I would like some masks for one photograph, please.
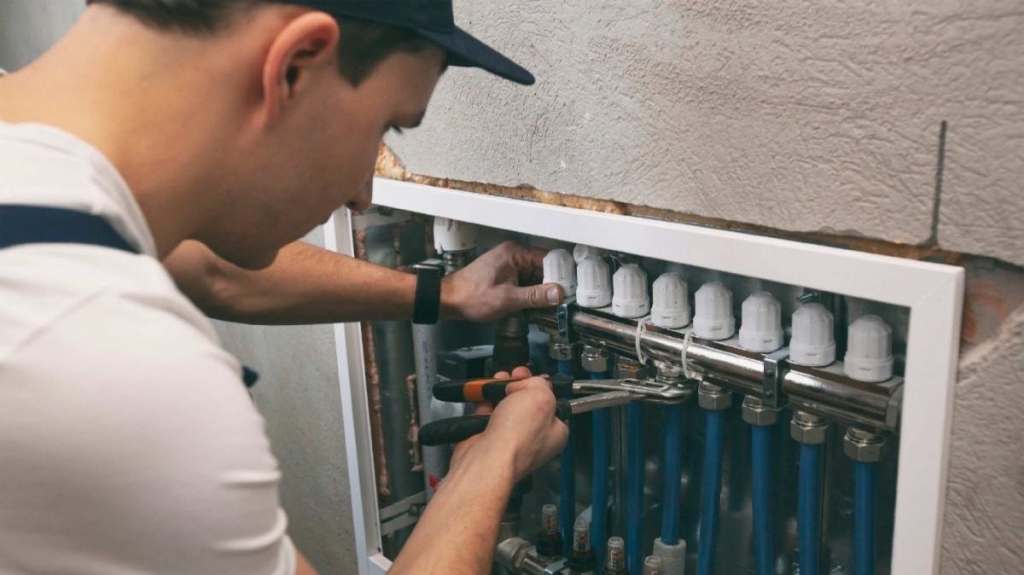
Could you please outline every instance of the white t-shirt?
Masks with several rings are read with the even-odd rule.
[[[287,521],[278,501],[279,467],[270,449],[264,423],[241,382],[239,362],[221,348],[211,324],[178,290],[158,260],[150,229],[123,178],[97,150],[62,130],[40,125],[0,123],[0,204],[24,204],[70,208],[102,216],[143,255],[86,245],[38,244],[0,249],[0,574],[291,574],[295,568],[295,551],[285,532]]]

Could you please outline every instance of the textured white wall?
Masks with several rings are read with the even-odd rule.
[[[616,2],[527,0],[502,4],[465,0],[456,1],[459,22],[507,51],[537,74],[538,84],[530,89],[496,81],[482,72],[452,69],[438,93],[422,129],[388,141],[410,171],[418,174],[508,185],[528,184],[541,189],[650,206],[792,230],[861,235],[905,243],[925,243],[936,231],[943,247],[1024,263],[1024,98],[1024,9],[1018,0],[991,0],[979,3],[927,0],[854,2],[646,0]],[[949,122],[940,227],[933,227],[941,121]]]

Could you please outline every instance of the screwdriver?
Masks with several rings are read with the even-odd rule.
[[[418,435],[420,446],[436,446],[461,442],[484,431],[490,419],[490,415],[469,415],[435,421],[420,428]],[[624,391],[614,391],[581,397],[572,400],[558,399],[556,406],[556,416],[565,423],[573,415],[627,404],[638,397],[632,392]],[[493,382],[501,382],[507,385],[513,380],[489,380]]]

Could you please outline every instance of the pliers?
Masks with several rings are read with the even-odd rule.
[[[621,406],[639,399],[661,403],[677,403],[685,400],[689,395],[689,391],[669,384],[633,379],[577,380],[573,377],[558,374],[550,377],[556,399],[556,416],[566,423],[572,415],[609,407]],[[456,380],[437,383],[433,389],[433,396],[440,401],[460,403],[489,401],[496,404],[507,396],[506,387],[517,380],[485,379]],[[421,427],[418,434],[420,446],[434,446],[460,442],[484,431],[489,421],[490,415],[468,415],[433,422]]]

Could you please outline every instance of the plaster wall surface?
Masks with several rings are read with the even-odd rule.
[[[942,574],[987,575],[1020,573],[1024,560],[1024,547],[1020,535],[1024,522],[1024,461],[1021,457],[1021,447],[1024,443],[1024,427],[1021,420],[1024,413],[1024,307],[1020,307],[1006,320],[1000,333],[991,341],[974,349],[962,359],[956,395],[942,564]]]
[[[411,173],[513,186],[519,185],[791,230],[866,236],[904,243],[940,242],[943,247],[1024,264],[1024,51],[1024,8],[1015,0],[970,3],[951,0],[780,2],[708,2],[695,0],[609,2],[528,0],[495,7],[487,2],[456,0],[457,21],[532,69],[539,81],[533,88],[519,87],[474,70],[451,69],[442,82],[422,129],[388,141]],[[941,122],[948,122],[941,224],[935,222]]]

